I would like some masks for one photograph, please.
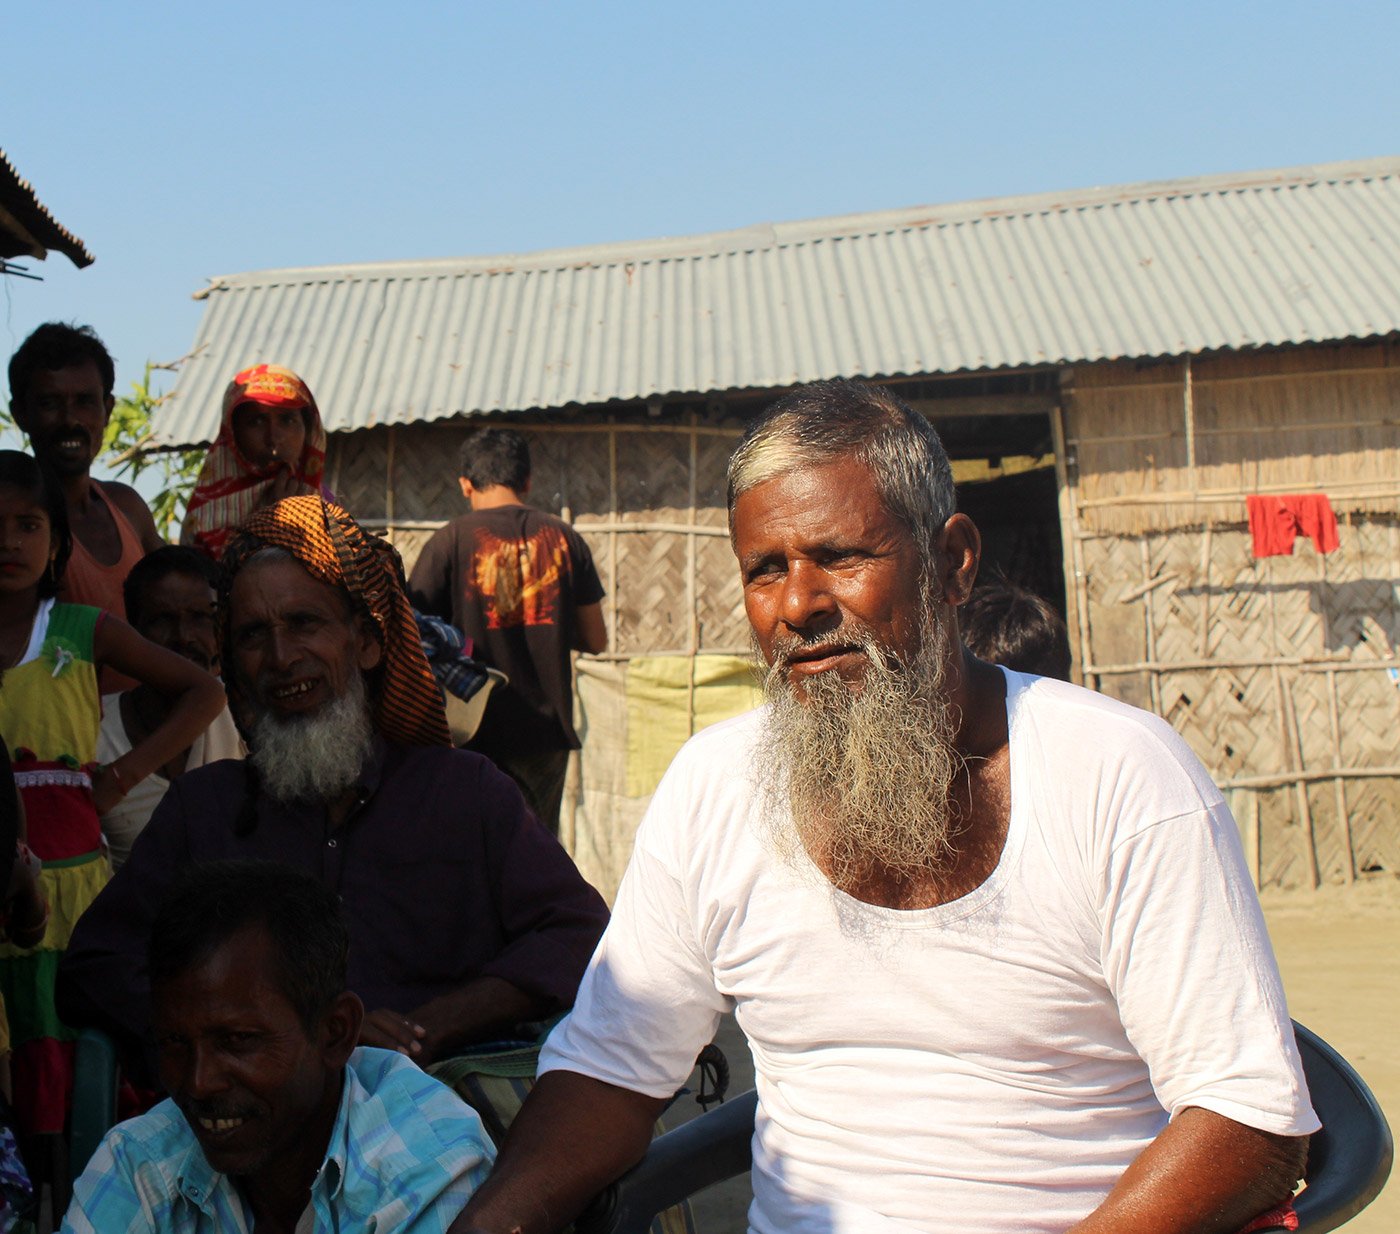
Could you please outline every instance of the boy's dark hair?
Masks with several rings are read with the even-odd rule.
[[[499,428],[482,428],[470,431],[462,443],[460,454],[460,474],[476,488],[482,489],[502,484],[518,493],[524,489],[531,475],[531,463],[528,445],[523,435],[516,430]]]
[[[308,873],[280,863],[261,860],[227,860],[194,864],[186,869],[162,902],[153,922],[148,953],[149,981],[153,992],[204,962],[244,929],[264,928],[277,958],[276,971],[268,975],[295,1009],[306,1029],[311,1030],[347,985],[348,930],[338,896]]]
[[[90,362],[97,367],[105,395],[112,396],[115,382],[114,363],[104,344],[91,327],[50,321],[39,326],[29,335],[9,360],[8,381],[12,404],[22,407],[34,373],[39,370],[53,371]]]
[[[967,602],[959,611],[959,626],[964,644],[980,659],[1018,671],[1069,681],[1072,658],[1067,629],[1063,620],[1051,604],[1040,596],[1005,579],[995,579],[976,588]]]
[[[72,538],[69,525],[66,501],[58,481],[29,454],[14,450],[0,450],[0,486],[13,487],[24,491],[47,513],[58,550],[51,568],[38,583],[38,595],[41,600],[51,598],[57,594],[72,550]]]
[[[179,574],[200,579],[217,593],[220,568],[206,555],[188,546],[168,545],[152,551],[133,565],[123,583],[123,598],[128,624],[140,628],[145,590],[167,576]]]

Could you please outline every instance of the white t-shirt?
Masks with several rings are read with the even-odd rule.
[[[1297,1136],[1316,1130],[1277,971],[1232,818],[1207,772],[1162,720],[1076,686],[1007,672],[1011,794],[1009,833],[998,866],[980,888],[949,904],[910,912],[869,906],[837,892],[805,861],[787,863],[771,854],[758,815],[750,760],[765,717],[762,709],[709,729],[689,741],[665,776],[642,823],[612,918],[569,1017],[550,1036],[539,1070],[568,1069],[660,1098],[676,1090],[724,1011],[733,1009],[753,1048],[759,1099],[750,1226],[760,1234],[937,1230],[942,1234],[1061,1232],[1094,1209],[1135,1157],[1180,1109],[1197,1105],[1266,1131]]]
[[[100,821],[103,835],[108,845],[112,866],[115,871],[127,860],[133,845],[167,790],[170,782],[157,772],[137,783]],[[190,747],[186,762],[187,771],[224,759],[243,759],[245,750],[227,704],[207,729],[196,737]],[[103,714],[98,738],[97,761],[103,764],[113,762],[133,748],[121,715],[121,693],[102,696]]]

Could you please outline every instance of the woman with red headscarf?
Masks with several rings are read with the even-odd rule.
[[[205,460],[188,507],[180,542],[197,548],[218,561],[231,535],[256,509],[290,496],[320,493],[329,498],[321,483],[327,439],[315,401],[306,383],[289,369],[262,363],[237,373],[224,395],[221,428]]]

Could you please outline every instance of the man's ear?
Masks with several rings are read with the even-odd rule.
[[[939,572],[938,579],[942,597],[946,603],[956,607],[965,603],[970,596],[975,582],[980,561],[981,547],[980,534],[972,521],[966,514],[955,513],[946,522],[939,536],[938,551]]]
[[[459,477],[459,484],[460,490],[464,499],[470,503],[474,489],[470,481],[465,477]]]
[[[344,1066],[358,1042],[364,1015],[364,1007],[359,997],[349,990],[338,995],[322,1019],[320,1030],[320,1046],[324,1063],[330,1069],[337,1069]]]
[[[16,426],[25,434],[29,434],[27,413],[24,407],[24,399],[17,396],[12,396],[9,403],[10,414]]]
[[[380,664],[384,655],[384,649],[373,622],[362,614],[356,614],[355,625],[358,642],[357,653],[357,663],[362,671],[370,671]]]

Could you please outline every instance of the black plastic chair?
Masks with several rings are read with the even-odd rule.
[[[1300,1234],[1325,1234],[1354,1217],[1378,1195],[1390,1172],[1394,1145],[1384,1114],[1364,1081],[1336,1051],[1307,1027],[1293,1023],[1314,1106],[1324,1126],[1311,1140],[1304,1190],[1295,1199]],[[654,1141],[641,1163],[596,1197],[575,1223],[575,1234],[644,1234],[654,1214],[710,1186],[748,1171],[757,1095],[751,1090]]]
[[[1387,1121],[1371,1090],[1345,1059],[1315,1033],[1295,1021],[1294,1028],[1315,1109],[1324,1127],[1311,1138],[1304,1190],[1295,1199],[1300,1234],[1325,1234],[1354,1217],[1378,1196],[1392,1168],[1394,1143]]]

